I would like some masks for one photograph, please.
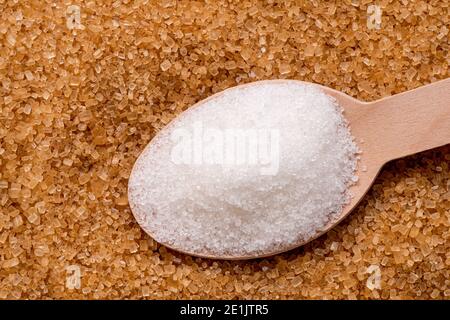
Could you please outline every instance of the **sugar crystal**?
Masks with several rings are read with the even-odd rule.
[[[349,201],[348,186],[358,180],[354,175],[357,149],[340,109],[333,99],[314,86],[288,81],[284,83],[260,83],[254,86],[238,87],[210,99],[205,103],[188,110],[159,133],[144,151],[136,163],[129,182],[129,198],[131,207],[141,226],[160,242],[198,254],[238,255],[255,254],[278,249],[309,239],[326,227],[328,223],[338,218],[343,207]],[[254,132],[254,141],[258,140],[258,149],[250,150],[251,139],[247,141],[237,139],[234,151],[238,154],[241,146],[245,152],[241,161],[227,162],[226,132]],[[182,163],[174,161],[174,153],[181,145],[174,140],[174,134],[189,133],[192,129],[192,144],[185,143],[187,154],[193,157]],[[215,133],[215,138],[208,142],[203,142],[209,130]],[[269,157],[260,161],[260,149],[267,149]],[[196,125],[202,125],[203,136],[196,136]],[[263,140],[264,136],[273,135],[279,138],[272,140]],[[206,149],[219,152],[212,157]],[[224,139],[216,138],[224,132]],[[273,171],[266,172],[269,166]]]

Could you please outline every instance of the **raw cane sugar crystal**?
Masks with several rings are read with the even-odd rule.
[[[127,205],[119,205],[119,199],[126,198],[129,176],[136,159],[155,133],[194,102],[238,83],[277,78],[301,79],[334,88],[362,101],[371,101],[412,89],[448,77],[448,3],[444,1],[381,2],[383,14],[381,29],[366,30],[367,1],[245,1],[125,1],[109,7],[93,1],[78,2],[81,20],[75,29],[67,29],[66,20],[74,17],[70,2],[53,1],[51,11],[45,1],[3,1],[1,5],[0,36],[0,299],[357,299],[413,299],[450,299],[450,145],[391,162],[384,166],[373,186],[352,214],[335,228],[306,247],[273,258],[234,262],[195,259],[162,247],[141,230]],[[81,268],[81,289],[66,289],[67,267],[75,264]],[[379,265],[381,273],[381,289],[370,290],[366,285],[369,265]],[[34,255],[35,246],[45,245],[49,248],[43,256]],[[225,62],[234,60],[236,69],[225,69]],[[91,175],[88,182],[80,184],[78,178],[87,174]],[[172,64],[165,72],[160,67],[166,59]],[[426,208],[425,200],[435,201],[435,208]],[[172,275],[164,270],[176,267]]]
[[[156,136],[142,153],[136,162],[129,181],[129,203],[141,227],[157,241],[193,254],[205,255],[236,256],[259,254],[299,243],[312,237],[325,228],[328,223],[338,218],[350,198],[348,187],[357,180],[354,174],[357,163],[357,148],[341,110],[334,99],[322,92],[319,88],[293,81],[262,82],[247,86],[233,88],[210,98],[185,112],[173,121]]]

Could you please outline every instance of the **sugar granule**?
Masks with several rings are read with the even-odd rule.
[[[157,135],[137,160],[129,181],[129,195],[130,205],[140,225],[158,241],[188,252],[204,255],[221,255],[236,256],[257,254],[284,248],[311,238],[340,216],[342,208],[349,201],[348,186],[355,180],[354,173],[357,161],[357,149],[340,108],[333,99],[314,86],[292,81],[280,82],[266,82],[230,90],[188,110]],[[177,130],[189,131],[197,123],[203,123],[203,132],[213,128],[218,133],[241,129],[259,133],[270,130],[279,134],[278,146],[270,146],[277,151],[278,169],[272,174],[261,174],[262,164],[249,161],[232,165],[215,162],[199,163],[175,163],[171,157],[176,144],[172,137]]]
[[[249,81],[286,78],[318,83],[346,93],[360,100],[370,101],[415,88],[448,77],[448,2],[416,0],[383,2],[382,29],[366,30],[367,6],[366,2],[288,1],[279,2],[244,0],[235,2],[204,1],[150,2],[122,1],[120,9],[93,1],[79,2],[83,29],[68,30],[66,24],[67,3],[55,1],[50,8],[45,1],[4,1],[0,8],[4,18],[0,23],[0,104],[3,100],[0,123],[0,261],[0,299],[393,299],[429,299],[439,293],[438,299],[450,299],[450,145],[388,163],[353,213],[327,234],[300,249],[270,258],[235,262],[195,259],[160,246],[140,228],[127,206],[118,206],[115,201],[126,195],[129,175],[138,155],[157,131],[193,103],[236,84],[237,76],[243,84]],[[81,289],[66,289],[66,267],[75,264],[82,268]],[[379,265],[382,272],[381,290],[369,290],[366,286],[368,265]],[[34,256],[33,243],[47,243],[50,250],[43,258]],[[47,210],[31,223],[28,219],[38,216],[36,202],[44,202]],[[56,48],[57,58],[45,59],[42,55],[50,48]],[[224,66],[226,60],[236,60],[237,69],[226,70]],[[78,175],[91,174],[90,182],[79,184]],[[290,64],[290,74],[280,74],[279,65]],[[166,58],[173,66],[162,72],[160,65]],[[426,199],[436,201],[436,208],[425,208]],[[80,217],[74,211],[84,205],[88,211]],[[20,264],[7,268],[5,264],[16,257]],[[100,47],[104,54],[97,60],[91,56]],[[173,264],[177,271],[170,275],[163,270]],[[308,44],[314,45],[312,56],[305,55]],[[405,185],[401,195],[393,189],[400,183]],[[52,94],[48,101],[39,98],[45,91]],[[61,163],[66,157],[74,161],[70,167]],[[417,74],[410,80],[408,69],[417,69]],[[7,35],[13,35],[16,43],[11,47]],[[370,86],[357,86],[361,81],[368,81]],[[334,241],[338,244],[334,252],[329,249]],[[24,72],[28,70],[34,75],[30,80]],[[15,19],[20,12],[24,15],[21,21]],[[97,134],[97,126],[106,130]],[[314,24],[321,20],[321,30]],[[267,50],[260,55],[261,45]],[[138,252],[130,253],[137,245]]]

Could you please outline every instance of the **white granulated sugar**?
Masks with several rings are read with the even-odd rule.
[[[340,107],[331,98],[316,87],[293,81],[278,82],[263,82],[250,86],[239,87],[226,91],[183,113],[156,136],[137,160],[129,181],[129,202],[135,216],[140,224],[155,240],[186,252],[202,255],[236,256],[258,254],[288,247],[316,235],[330,221],[338,218],[344,205],[349,201],[348,187],[355,181],[354,173],[357,162],[357,147],[350,133]]]

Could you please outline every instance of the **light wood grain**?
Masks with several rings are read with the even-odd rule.
[[[371,102],[362,102],[332,89],[321,87],[325,92],[335,97],[344,110],[344,114],[349,123],[351,132],[362,152],[356,173],[359,178],[358,182],[349,189],[353,196],[351,201],[344,209],[341,215],[337,220],[330,222],[326,229],[316,236],[321,235],[332,228],[350,214],[370,188],[383,165],[389,161],[441,146],[450,143],[450,79],[446,79],[413,90]]]
[[[350,188],[352,199],[337,219],[330,221],[326,228],[320,230],[311,238],[272,252],[250,256],[219,256],[203,255],[196,252],[188,252],[164,244],[169,248],[195,256],[215,259],[240,260],[266,257],[296,248],[319,237],[335,226],[347,216],[358,204],[370,188],[383,165],[388,161],[444,145],[450,143],[450,78],[406,92],[371,102],[363,102],[330,88],[315,84],[328,94],[334,97],[343,109],[352,134],[355,138],[357,144],[362,152],[360,156],[356,174],[360,180]],[[254,82],[240,86],[257,86],[263,83],[273,83],[288,82],[297,80],[269,80]],[[234,87],[216,94],[195,104],[192,108],[198,107],[210,99],[215,98]],[[312,83],[301,82],[307,85]]]

